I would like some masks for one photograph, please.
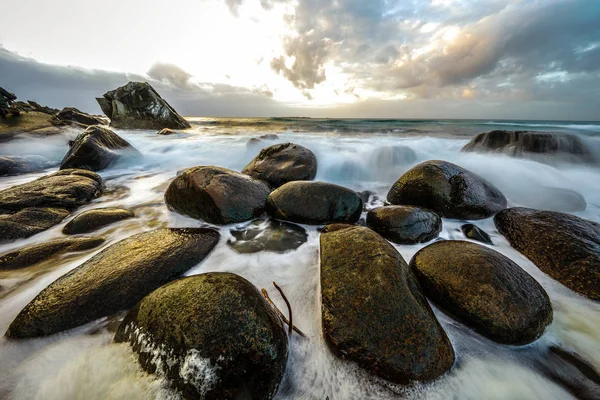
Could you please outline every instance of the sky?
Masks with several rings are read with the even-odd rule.
[[[600,120],[600,0],[168,0],[18,0],[3,8],[0,26],[0,85],[24,100],[30,99],[57,108],[71,105],[91,113],[101,112],[94,98],[131,80],[150,82],[183,116],[276,116],[418,118],[480,118],[577,120]]]

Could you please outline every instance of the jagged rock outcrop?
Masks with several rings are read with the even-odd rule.
[[[65,107],[59,112],[51,118],[51,123],[56,126],[71,125],[84,127],[96,125],[108,125],[108,121],[104,117],[95,116],[85,113],[73,107]]]

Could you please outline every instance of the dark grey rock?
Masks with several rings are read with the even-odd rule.
[[[465,224],[461,226],[462,232],[467,238],[487,244],[494,245],[489,235],[484,231],[475,225],[473,224]]]
[[[401,244],[413,244],[427,242],[436,238],[441,231],[442,227],[442,221],[439,215],[428,210],[417,207],[409,206],[387,206],[377,208],[368,212],[366,222],[368,227],[372,229],[390,241]]]
[[[233,229],[230,231],[233,237],[228,240],[227,244],[240,253],[254,253],[263,251],[274,252],[283,252],[296,249],[306,242],[308,235],[305,229],[298,225],[283,222],[275,220],[260,219],[254,221],[246,227],[239,229]]]

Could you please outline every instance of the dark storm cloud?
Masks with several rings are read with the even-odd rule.
[[[57,108],[68,106],[74,106],[88,112],[97,113],[101,112],[95,98],[130,81],[147,81],[183,115],[241,116],[272,115],[282,112],[282,107],[272,100],[273,93],[267,86],[248,88],[218,83],[208,83],[190,82],[191,75],[173,64],[156,64],[148,71],[147,76],[52,65],[40,63],[30,58],[22,57],[0,46],[0,86],[16,93],[20,100],[33,100],[45,105]]]

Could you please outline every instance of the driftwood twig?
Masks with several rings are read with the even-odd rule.
[[[307,339],[307,336],[299,329],[291,323],[281,311],[274,303],[269,296],[267,291],[263,288],[261,291],[264,297],[275,310],[283,321],[290,327],[290,334],[292,329],[303,338]],[[281,289],[279,289],[282,296],[286,302],[290,311],[292,310],[287,300],[281,291]],[[291,311],[290,314],[291,316]]]

